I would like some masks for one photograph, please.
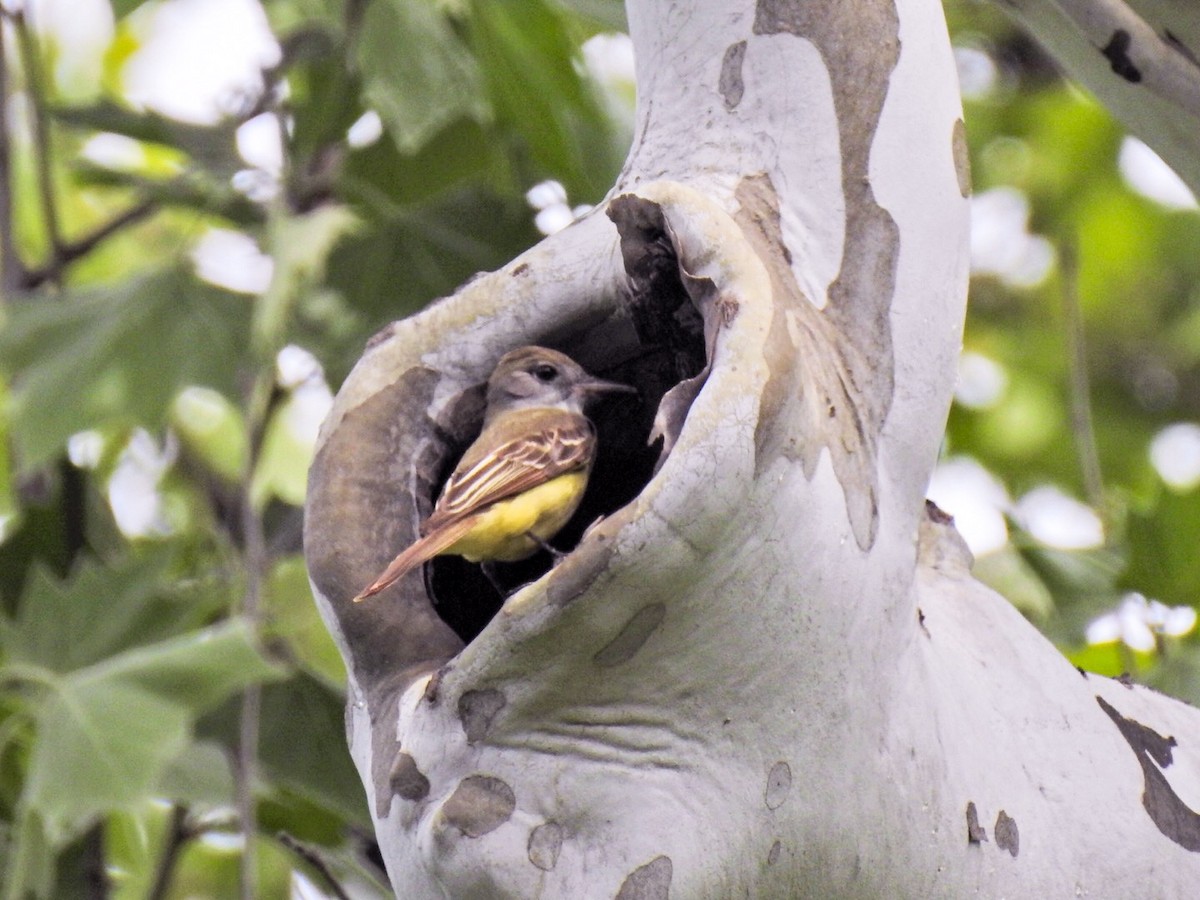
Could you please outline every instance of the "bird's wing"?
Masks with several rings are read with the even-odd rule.
[[[476,524],[475,518],[467,516],[421,538],[398,554],[382,573],[369,585],[352,599],[356,603],[373,596],[389,587],[409,572],[418,567],[452,545],[470,531]]]
[[[421,529],[427,534],[451,521],[470,515],[491,504],[526,491],[563,474],[590,466],[595,452],[595,434],[590,422],[582,416],[562,418],[501,444],[474,463],[455,471],[448,481],[434,511]]]

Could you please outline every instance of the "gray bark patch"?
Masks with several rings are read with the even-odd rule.
[[[977,845],[988,840],[986,829],[980,825],[976,806],[973,801],[969,801],[966,808],[967,829],[968,843]]]
[[[548,821],[537,827],[531,832],[528,844],[528,858],[535,867],[545,871],[550,871],[555,867],[562,846],[564,834],[562,826],[552,821]]]
[[[744,86],[742,72],[747,43],[743,40],[729,46],[726,51],[723,60],[718,84],[718,88],[723,97],[726,110],[732,110],[738,106],[744,94]]]
[[[972,193],[972,186],[968,144],[965,124],[961,118],[955,121],[952,133],[952,151],[959,190],[962,197],[967,198]]]
[[[468,744],[474,744],[485,737],[490,730],[496,717],[507,703],[506,697],[501,691],[493,689],[467,691],[461,696],[458,703],[458,714],[464,730]]]
[[[430,783],[427,777],[420,771],[414,758],[408,752],[399,752],[391,770],[389,782],[392,790],[395,794],[406,800],[415,801],[423,800],[429,795]]]
[[[646,864],[633,871],[624,881],[616,896],[616,900],[668,900],[673,872],[673,865],[670,858],[664,855],[660,855]]]
[[[1136,67],[1128,55],[1132,42],[1131,34],[1123,29],[1116,29],[1113,33],[1108,44],[1100,51],[1109,61],[1113,72],[1131,83],[1137,83],[1141,81],[1142,77],[1140,70]]]
[[[630,618],[615,638],[594,656],[594,662],[601,667],[612,667],[630,661],[665,619],[665,604],[655,603],[644,607]]]
[[[1172,748],[1178,745],[1174,737],[1164,737],[1148,727],[1123,716],[1100,696],[1097,701],[1106,714],[1111,718],[1132,749],[1143,771],[1145,786],[1142,803],[1154,824],[1168,838],[1191,852],[1200,852],[1200,815],[1187,806],[1174,790],[1161,770],[1169,767],[1173,761]]]
[[[1007,815],[1005,811],[1001,810],[998,815],[994,828],[995,841],[998,847],[1009,852],[1012,857],[1017,858],[1019,850],[1019,834],[1016,820]]]
[[[787,799],[791,789],[792,777],[790,767],[786,762],[780,761],[773,765],[768,775],[764,797],[766,805],[771,811],[780,807]]]
[[[507,783],[498,778],[482,775],[473,775],[464,778],[442,807],[442,813],[448,822],[468,837],[477,838],[496,829],[510,818],[515,808],[515,795]]]
[[[772,323],[766,355],[771,370],[756,438],[758,472],[777,455],[801,458],[810,478],[823,445],[829,449],[835,471],[846,493],[849,516],[858,545],[865,551],[873,545],[877,526],[876,444],[894,391],[894,356],[889,318],[899,255],[899,229],[889,212],[876,202],[870,177],[870,156],[892,73],[899,59],[899,22],[894,0],[858,0],[854,3],[816,5],[785,0],[758,0],[753,27],[754,34],[791,34],[811,42],[820,53],[829,73],[838,125],[846,214],[842,268],[828,290],[828,303],[820,314],[801,294],[782,254],[783,241],[771,236],[761,258],[768,263],[780,302]],[[737,221],[761,227],[762,211],[742,211]],[[794,344],[788,326],[788,315],[798,318],[804,336]],[[797,436],[777,423],[803,421],[807,434]],[[798,379],[792,368],[812,361],[812,367]],[[738,201],[744,203],[743,188],[751,178],[738,188]],[[826,414],[831,406],[837,411],[835,420]]]

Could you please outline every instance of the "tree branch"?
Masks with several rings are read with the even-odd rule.
[[[54,193],[51,142],[46,114],[46,86],[43,79],[40,50],[31,29],[24,8],[9,13],[20,50],[27,91],[29,95],[38,187],[44,224],[50,249],[48,266],[53,274],[47,280],[57,283],[61,281],[62,269],[60,257],[62,246],[60,228]]]
[[[24,267],[16,248],[13,230],[13,212],[12,165],[8,111],[8,86],[7,53],[2,33],[0,31],[0,304],[6,295],[18,289],[24,279]]]
[[[142,200],[112,218],[76,240],[60,244],[57,255],[50,264],[23,273],[19,285],[23,289],[29,290],[49,281],[54,281],[61,276],[64,268],[89,253],[105,240],[125,227],[138,223],[158,210],[158,204],[151,200]]]

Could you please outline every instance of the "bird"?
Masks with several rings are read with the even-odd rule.
[[[589,401],[603,394],[638,392],[631,386],[592,377],[571,358],[555,350],[530,345],[509,352],[500,359],[487,382],[485,414],[481,433],[465,452],[446,483],[429,517],[421,524],[419,539],[399,552],[383,572],[353,598],[356,603],[376,595],[435,556],[447,554],[486,564],[522,560],[545,548],[557,559],[561,554],[547,543],[569,521],[583,497],[597,450],[596,430],[584,411]]]

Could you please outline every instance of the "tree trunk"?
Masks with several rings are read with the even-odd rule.
[[[1200,872],[1200,756],[1200,714],[1161,695],[1078,672],[1006,602],[970,578],[970,556],[948,520],[923,501],[952,393],[966,291],[968,171],[954,66],[939,4],[931,0],[629,2],[638,66],[638,129],[628,163],[609,201],[575,225],[376,338],[340,392],[310,476],[306,548],[314,591],[351,671],[347,730],[397,896],[408,898],[1064,897],[1186,896]],[[482,381],[503,352],[529,342],[563,348],[596,374],[638,384],[645,408],[600,418],[601,452],[583,522],[605,513],[561,564],[513,594],[491,618],[486,584],[466,564],[439,563],[362,605],[349,601],[413,536],[450,464],[479,428]],[[640,448],[653,416],[661,459]]]

